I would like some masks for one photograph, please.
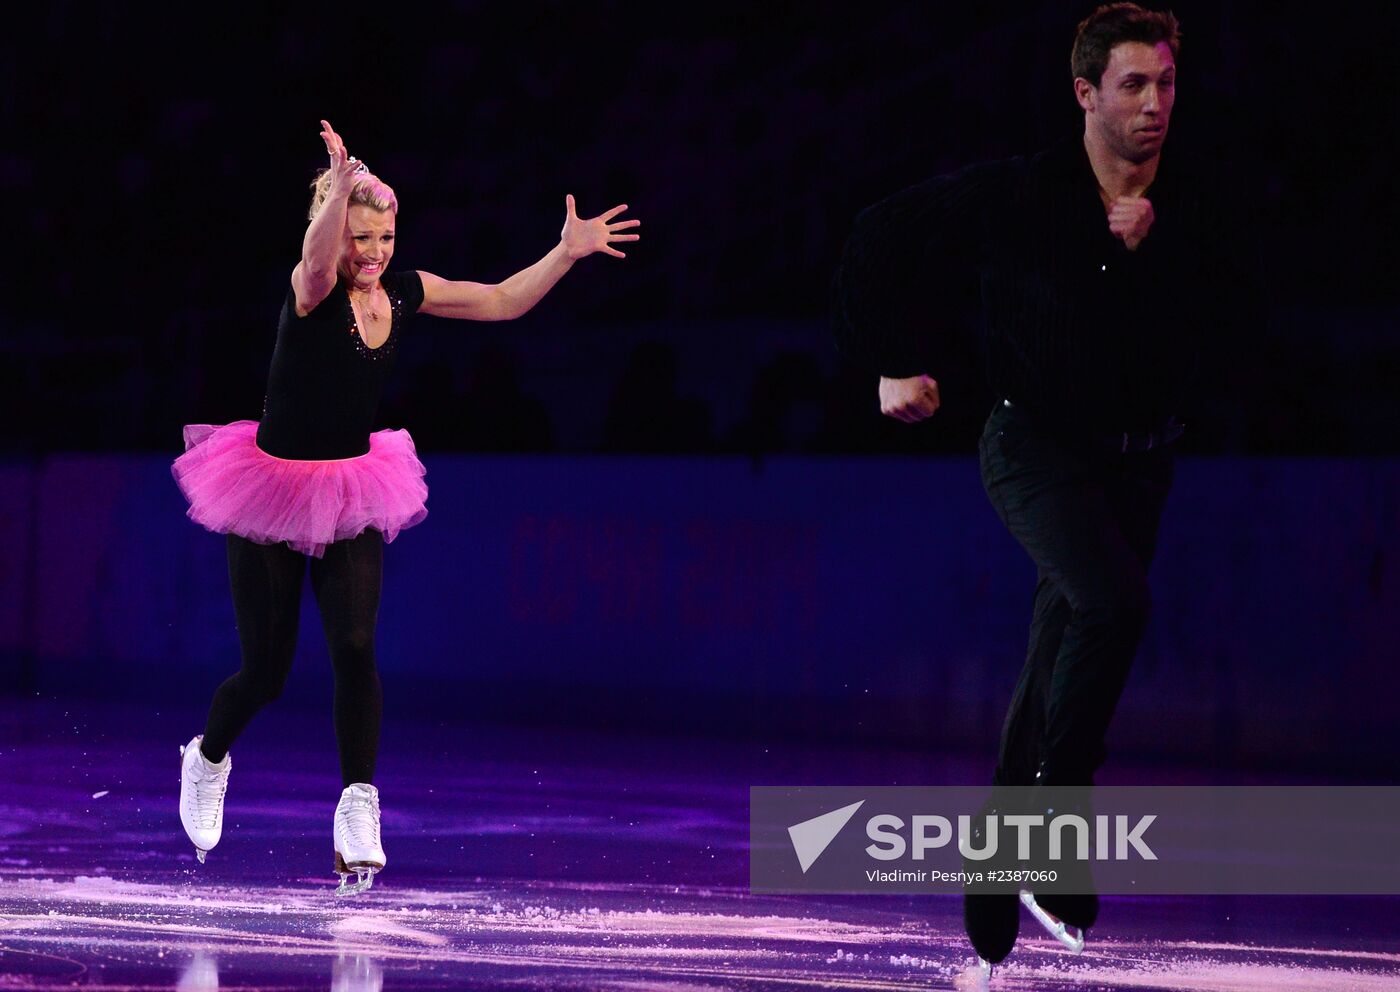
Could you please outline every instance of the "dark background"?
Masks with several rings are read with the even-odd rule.
[[[0,317],[0,692],[10,699],[167,701],[190,727],[239,659],[222,540],[191,524],[169,471],[185,425],[258,417],[286,279],[298,257],[311,178],[325,160],[317,120],[327,117],[401,198],[395,266],[493,282],[540,258],[556,241],[568,192],[587,215],[626,200],[645,235],[626,260],[587,258],[525,319],[492,325],[421,318],[405,340],[379,422],[411,429],[429,473],[431,517],[389,548],[377,650],[392,713],[431,712],[451,726],[491,721],[846,742],[899,741],[990,757],[1024,649],[1035,571],[987,504],[971,452],[990,403],[973,368],[937,368],[946,406],[917,428],[878,415],[874,376],[843,364],[830,339],[828,301],[833,270],[858,209],[906,185],[971,161],[1031,151],[1082,127],[1066,68],[1074,26],[1091,5],[525,3],[205,9],[63,3],[6,14],[0,52],[5,292]],[[1391,777],[1400,762],[1393,708],[1400,594],[1400,483],[1393,177],[1395,16],[1299,4],[1182,3],[1181,83],[1167,151],[1216,184],[1238,249],[1260,260],[1259,327],[1212,327],[1228,360],[1211,371],[1188,433],[1153,572],[1154,614],[1110,741],[1114,754]],[[309,593],[289,696],[325,713],[332,679]],[[953,333],[967,315],[951,311],[930,333]],[[954,457],[871,457],[949,451]]]
[[[279,304],[304,231],[308,183],[324,159],[316,121],[324,116],[401,198],[395,265],[492,282],[534,261],[556,241],[566,191],[587,215],[627,200],[645,235],[626,260],[586,259],[533,313],[510,325],[420,319],[380,415],[384,426],[409,426],[424,451],[832,452],[970,450],[988,401],[971,370],[941,370],[948,404],[934,420],[911,430],[877,415],[872,376],[841,363],[830,342],[827,301],[832,271],[857,209],[923,177],[975,160],[1030,151],[1081,127],[1066,66],[1074,25],[1091,4],[787,3],[523,3],[201,8],[56,3],[8,22],[0,73],[7,308],[0,325],[6,448],[13,454],[116,449],[177,452],[182,424],[258,417]],[[1391,453],[1397,450],[1394,144],[1394,16],[1316,4],[1175,3],[1183,28],[1179,96],[1166,153],[1202,163],[1238,212],[1242,243],[1262,253],[1266,347],[1217,370],[1187,450],[1241,453]]]

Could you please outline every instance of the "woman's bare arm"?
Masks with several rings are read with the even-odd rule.
[[[585,220],[577,216],[574,198],[570,194],[566,199],[566,219],[559,243],[539,261],[497,284],[446,280],[429,272],[421,272],[425,298],[419,312],[451,318],[490,321],[514,319],[529,311],[547,294],[577,260],[595,252],[603,252],[619,258],[625,257],[624,253],[612,247],[613,242],[639,240],[640,235],[617,233],[623,230],[640,226],[640,220],[618,221],[612,220],[628,208],[626,204],[619,205],[597,217]]]
[[[343,247],[349,196],[353,186],[353,177],[357,164],[349,160],[343,141],[323,119],[321,135],[329,155],[332,178],[329,196],[309,225],[303,241],[302,258],[292,273],[292,284],[296,294],[298,315],[305,316],[329,294],[337,279],[336,266]]]
[[[466,281],[450,281],[428,272],[420,272],[424,290],[424,301],[420,312],[451,318],[485,321],[509,320],[521,316],[539,302],[573,265],[573,260],[567,257],[561,243],[539,261],[498,284],[484,284]]]

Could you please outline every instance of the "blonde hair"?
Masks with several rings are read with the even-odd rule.
[[[352,205],[359,204],[381,211],[392,211],[397,213],[398,203],[394,190],[361,164],[362,171],[356,173],[348,202]],[[313,220],[329,196],[332,180],[331,169],[320,170],[312,184],[313,195],[308,214],[308,220]]]

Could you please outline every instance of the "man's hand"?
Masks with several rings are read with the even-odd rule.
[[[932,416],[940,406],[939,383],[925,374],[914,377],[894,379],[882,377],[879,383],[879,395],[882,414],[907,423],[914,423]]]
[[[1150,201],[1144,197],[1125,197],[1116,197],[1108,212],[1108,222],[1111,233],[1123,240],[1128,250],[1135,250],[1146,237],[1154,219],[1154,213]]]

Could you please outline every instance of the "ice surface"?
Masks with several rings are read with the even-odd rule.
[[[723,753],[708,743],[699,757],[668,746],[594,740],[588,750],[549,732],[465,743],[456,730],[450,747],[388,727],[380,778],[389,866],[369,893],[337,901],[330,830],[339,786],[327,739],[280,725],[245,737],[229,796],[224,838],[204,865],[197,865],[179,823],[169,740],[188,739],[190,729],[128,720],[150,736],[107,737],[85,727],[83,748],[44,737],[38,719],[19,738],[35,753],[22,767],[46,770],[26,777],[17,762],[0,774],[0,990],[78,986],[108,990],[262,988],[378,992],[382,989],[742,990],[967,988],[972,960],[956,898],[750,896],[746,888],[747,785],[770,779],[767,751]],[[994,973],[990,990],[1184,990],[1251,992],[1400,990],[1400,899],[1107,899],[1083,956],[1072,957],[1025,916],[1017,949]],[[120,802],[90,805],[93,780],[123,783]],[[828,762],[818,772],[856,781],[861,769],[831,770]],[[800,768],[801,753],[793,752],[782,767]],[[879,754],[870,768],[885,768],[892,759]]]

